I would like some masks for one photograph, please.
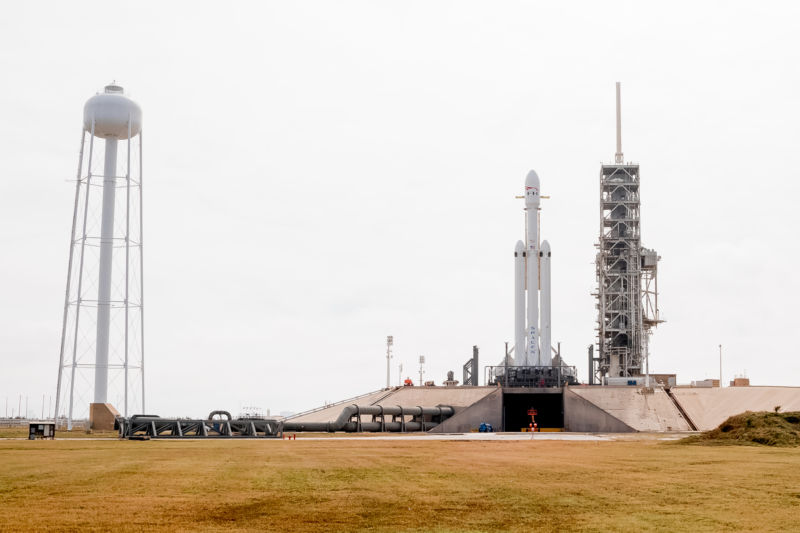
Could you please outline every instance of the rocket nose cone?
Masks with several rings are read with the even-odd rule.
[[[526,177],[525,186],[533,186],[538,189],[540,185],[540,181],[538,175],[534,170],[530,170]]]
[[[550,254],[550,246],[548,241],[544,239],[541,243],[540,248],[541,253],[545,256],[549,256]]]
[[[516,242],[515,251],[518,252],[523,252],[525,248],[524,243],[520,240]]]
[[[540,181],[537,173],[532,169],[527,175],[525,183],[525,199],[527,205],[538,205],[539,203],[540,191],[539,193],[540,185]]]

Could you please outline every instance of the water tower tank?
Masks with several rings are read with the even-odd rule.
[[[94,121],[94,135],[101,138],[111,137],[121,140],[136,136],[141,130],[142,118],[142,111],[138,104],[126,96],[122,87],[113,84],[105,87],[104,93],[99,93],[89,99],[84,106],[84,129],[91,134]]]

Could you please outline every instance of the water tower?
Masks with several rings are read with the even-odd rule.
[[[143,328],[142,181],[142,113],[139,105],[126,96],[122,87],[112,83],[85,103],[71,234],[61,342],[56,404],[57,422],[65,421],[70,430],[74,420],[91,419],[94,428],[108,427],[118,410],[126,416],[145,412]]]

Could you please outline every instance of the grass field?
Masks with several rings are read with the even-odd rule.
[[[313,441],[300,439],[293,441],[272,440],[135,442],[110,440],[0,441],[0,531],[62,530],[173,531],[215,530],[220,531],[562,531],[787,531],[800,529],[800,451],[796,448],[686,446],[649,439],[602,442],[534,441],[489,442],[348,440],[332,439]]]
[[[66,438],[70,439],[103,438],[118,438],[118,431],[95,431],[88,433],[82,430],[75,430],[71,431],[61,430],[57,430],[56,435],[57,440]],[[5,427],[0,427],[0,438],[27,438],[29,433],[29,429],[26,425],[25,427],[15,427],[11,428]]]

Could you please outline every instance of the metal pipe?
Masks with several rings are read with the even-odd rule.
[[[353,404],[346,406],[334,421],[322,422],[304,422],[280,421],[272,419],[212,419],[215,415],[231,416],[227,411],[213,411],[207,420],[188,420],[166,419],[153,415],[135,415],[129,418],[118,417],[120,437],[130,437],[145,434],[151,437],[163,438],[178,437],[195,438],[212,436],[216,438],[223,437],[255,437],[257,432],[262,432],[264,437],[277,436],[284,432],[358,432],[362,431],[373,432],[386,431],[390,432],[425,431],[436,427],[445,419],[455,414],[452,406],[440,406],[432,407],[418,406],[412,407],[375,405],[361,406]],[[360,421],[361,415],[380,416],[380,420]],[[385,415],[393,416],[393,421],[385,421]],[[408,414],[415,418],[409,422],[405,420]],[[438,418],[429,422],[425,421],[425,417]]]
[[[74,327],[72,353],[72,363],[71,370],[69,403],[67,425],[67,429],[71,431],[73,415],[75,374],[77,366],[77,354],[78,336],[83,293],[83,278],[86,242],[87,240],[87,229],[88,209],[93,177],[91,163],[93,161],[95,132],[95,122],[92,118],[87,168],[86,187],[83,209],[82,234],[78,275],[78,282],[76,300],[75,323]]]
[[[449,406],[425,407],[382,406],[378,405],[361,406],[350,405],[343,408],[336,420],[327,422],[299,422],[285,421],[283,425],[284,431],[307,432],[331,432],[342,431],[353,432],[357,431],[357,423],[349,421],[356,414],[376,415],[391,415],[400,416],[411,415],[416,417],[429,416],[451,417],[455,410]],[[418,431],[424,426],[420,423],[412,421],[408,422],[401,421],[397,422],[385,422],[386,431]],[[361,422],[361,431],[380,431],[381,422]],[[439,424],[435,422],[425,423],[425,426],[431,428]]]
[[[143,284],[144,277],[143,262],[143,195],[142,191],[143,171],[143,159],[142,132],[139,130],[139,176],[138,184],[139,194],[139,282],[140,287],[139,294],[139,307],[140,321],[139,325],[140,333],[140,362],[141,384],[142,394],[141,398],[142,410],[146,409],[144,358],[144,332],[143,295],[144,291]]]
[[[56,423],[58,418],[58,412],[60,405],[62,378],[64,364],[65,346],[68,316],[69,312],[70,292],[75,243],[75,239],[78,215],[78,211],[82,178],[81,176],[86,135],[84,129],[82,129],[78,168],[77,172],[75,196],[72,225],[71,231],[67,278],[65,294],[65,300],[62,324],[62,331],[60,349],[60,358],[57,382],[56,407],[56,414],[52,422]]]
[[[131,178],[130,173],[131,127],[132,121],[129,113],[128,122],[128,131],[126,155],[127,159],[125,179],[126,194],[125,221],[125,267],[124,324],[124,415],[128,416],[129,378],[129,286],[130,278],[129,274],[130,258],[130,194]]]

